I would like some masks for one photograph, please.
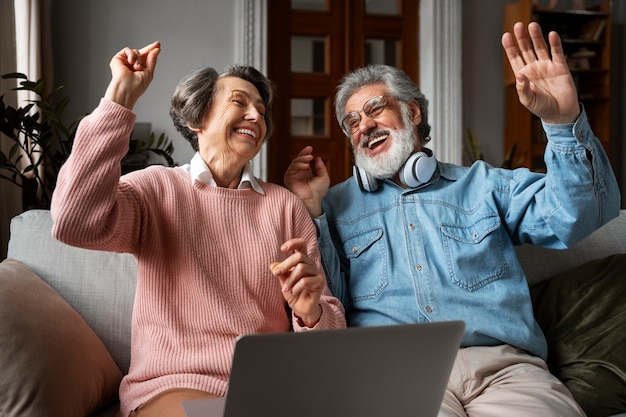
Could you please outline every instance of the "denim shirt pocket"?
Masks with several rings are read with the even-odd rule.
[[[349,279],[350,295],[352,302],[356,302],[364,300],[373,299],[379,296],[388,284],[387,271],[387,250],[383,238],[383,231],[382,227],[377,227],[372,229],[362,231],[345,239],[343,243],[343,248],[350,265]]]
[[[451,279],[454,284],[470,292],[476,291],[488,284],[503,277],[506,273],[507,266],[504,254],[501,232],[501,220],[496,214],[488,214],[474,219],[471,225],[441,225],[442,239],[444,249],[451,275]]]

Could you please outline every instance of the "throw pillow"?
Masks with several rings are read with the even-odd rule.
[[[121,372],[102,342],[72,307],[52,288],[26,266],[17,260],[5,259],[0,266],[0,414],[27,417],[82,417],[117,399]]]
[[[536,318],[544,332],[548,343],[548,365],[552,373],[564,382],[589,417],[606,416],[626,411],[626,356],[623,351],[626,343],[626,254],[618,254],[589,262],[542,282],[531,288],[531,292]]]

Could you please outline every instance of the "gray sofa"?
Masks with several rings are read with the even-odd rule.
[[[114,416],[117,410],[117,387],[122,374],[128,370],[130,359],[130,322],[136,278],[136,265],[132,256],[73,248],[55,241],[50,234],[52,224],[49,212],[44,210],[30,210],[12,219],[7,259],[0,264],[0,305],[1,322],[0,337],[4,360],[0,360],[0,366],[13,367],[13,371],[0,374],[0,415],[21,416]],[[529,246],[519,247],[519,256],[532,288],[542,288],[537,297],[548,294],[555,289],[546,287],[547,279],[576,269],[592,260],[607,259],[611,254],[626,253],[626,209],[619,217],[568,251],[547,250]],[[83,401],[77,409],[52,409],[45,395],[51,395],[56,402],[63,402],[64,396]],[[625,408],[609,408],[611,414],[626,412],[626,388],[618,400]],[[615,345],[610,349],[623,355],[626,351],[625,345]],[[621,335],[625,333],[626,315],[621,315]],[[78,323],[69,327],[82,329],[66,335],[69,323]],[[38,323],[29,323],[31,315],[38,314]],[[563,305],[559,300],[553,300],[547,305]],[[68,380],[78,380],[78,385],[68,386]],[[623,387],[617,382],[617,398]],[[73,362],[81,362],[75,367],[66,366]],[[7,346],[12,358],[6,359]],[[41,366],[49,369],[31,371]],[[60,306],[66,301],[72,307]],[[21,337],[14,338],[17,329]],[[621,368],[622,375],[626,374],[626,368]],[[92,387],[92,380],[99,381]],[[11,327],[11,320],[17,323]]]

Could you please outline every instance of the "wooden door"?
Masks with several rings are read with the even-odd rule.
[[[333,102],[335,90],[343,75],[354,69],[370,63],[385,63],[402,69],[418,83],[418,68],[419,0],[268,0],[268,76],[277,87],[277,96],[273,114],[276,128],[267,145],[268,165],[268,181],[283,184],[283,175],[290,162],[301,149],[308,145],[313,145],[315,155],[322,157],[329,171],[332,186],[351,176],[352,156],[350,145],[334,117]]]

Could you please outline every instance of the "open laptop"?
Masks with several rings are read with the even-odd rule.
[[[461,320],[432,323],[370,327],[353,327],[347,329],[249,335],[240,337],[236,342],[227,397],[183,401],[182,405],[187,417],[253,417],[257,416],[288,417],[322,416],[326,417],[437,416],[453,364],[466,326]]]

